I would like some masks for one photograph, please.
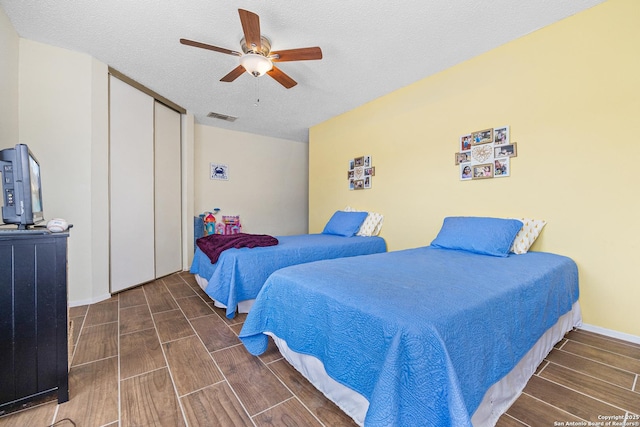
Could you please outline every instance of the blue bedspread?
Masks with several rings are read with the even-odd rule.
[[[510,371],[547,329],[572,308],[579,295],[577,266],[570,258],[547,253],[531,253],[500,258],[450,250],[426,247],[354,258],[320,261],[279,270],[268,278],[244,324],[240,337],[249,352],[257,356],[267,348],[267,336],[262,332],[270,332],[285,340],[292,350],[318,357],[332,378],[360,393],[370,404],[365,420],[366,427],[391,426],[471,426],[471,418],[488,388]]]
[[[238,302],[255,298],[270,274],[280,268],[313,261],[377,253],[386,251],[386,242],[381,237],[346,237],[324,234],[306,234],[308,235],[276,236],[279,242],[277,246],[225,250],[214,265],[198,247],[191,266],[190,272],[209,280],[205,291],[211,298],[226,305],[226,315],[229,319],[234,317]]]

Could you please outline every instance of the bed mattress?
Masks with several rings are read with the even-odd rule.
[[[283,267],[320,260],[385,252],[387,247],[384,239],[377,237],[363,237],[359,236],[347,237],[324,234],[307,234],[309,235],[278,236],[278,245],[265,247],[230,249],[223,251],[216,263],[212,264],[210,259],[197,247],[190,271],[208,282],[203,289],[215,301],[226,307],[226,315],[229,319],[234,317],[239,302],[254,299],[271,273]]]
[[[471,419],[473,427],[491,427],[495,425],[500,417],[516,400],[537,368],[554,346],[567,332],[582,325],[582,319],[580,305],[577,301],[570,312],[562,316],[554,326],[545,332],[532,348],[508,374],[488,389]],[[268,332],[273,339],[285,359],[327,397],[335,403],[360,426],[364,426],[364,421],[369,404],[366,398],[348,387],[336,381],[327,374],[321,361],[313,356],[295,352],[288,347],[286,341]]]
[[[567,257],[545,253],[531,253],[500,258],[457,251],[426,247],[353,258],[314,262],[278,270],[267,280],[244,324],[240,337],[251,354],[259,354],[267,348],[267,332],[283,339],[292,350],[319,359],[330,377],[361,395],[369,402],[364,423],[369,426],[403,425],[470,426],[472,417],[491,386],[507,375],[561,317],[571,311],[578,298],[578,276],[576,264]]]

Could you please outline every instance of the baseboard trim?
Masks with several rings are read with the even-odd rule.
[[[640,337],[630,334],[628,334],[608,329],[593,325],[583,324],[579,329],[607,336],[613,338],[619,339],[633,343],[640,344]]]
[[[69,301],[68,305],[70,306],[68,307],[75,307],[84,305],[88,305],[100,302],[108,299],[111,298],[111,294],[103,294],[103,295],[90,299],[85,300],[73,301]]]

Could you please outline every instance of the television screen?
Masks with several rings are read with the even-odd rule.
[[[37,161],[29,151],[28,161],[29,159],[30,185],[31,207],[33,215],[33,222],[39,222],[44,220],[43,214],[40,171],[40,167]]]

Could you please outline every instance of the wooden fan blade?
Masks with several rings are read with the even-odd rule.
[[[180,43],[191,46],[210,50],[218,52],[232,55],[237,56],[243,55],[239,52],[207,44],[199,42],[181,38]]]
[[[221,77],[220,81],[225,82],[231,82],[238,78],[241,75],[246,71],[244,67],[240,64],[239,66],[235,68],[230,72],[222,78]]]
[[[238,9],[239,14],[245,38],[245,41],[248,49],[259,53],[261,49],[260,28],[259,16],[252,12],[242,9]]]
[[[271,70],[266,73],[277,81],[287,89],[291,88],[298,83],[290,77],[279,69],[274,66]]]
[[[271,52],[269,56],[272,62],[298,61],[299,60],[317,60],[322,59],[322,50],[318,47],[309,47],[303,48],[277,51]]]

